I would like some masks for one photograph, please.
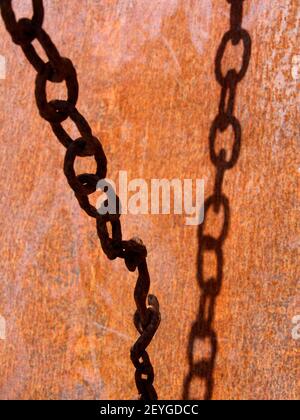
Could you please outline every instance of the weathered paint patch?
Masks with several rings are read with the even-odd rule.
[[[196,0],[192,0],[185,2],[185,12],[187,16],[191,39],[195,48],[199,54],[203,54],[205,44],[209,41],[211,32],[212,10],[212,0],[204,0],[200,2]]]
[[[101,45],[101,58],[109,65],[112,70],[116,69],[121,65],[125,64],[138,57],[143,57],[142,50],[145,44],[152,41],[160,36],[163,23],[165,19],[171,16],[176,12],[179,3],[178,0],[141,0],[137,1],[127,0],[120,0],[111,8],[104,8],[104,16],[106,11],[108,11],[100,31],[98,30],[93,31],[93,36],[91,40],[95,55],[99,58],[100,47]],[[99,13],[96,4],[92,3],[91,12]],[[98,22],[92,16],[95,26]]]

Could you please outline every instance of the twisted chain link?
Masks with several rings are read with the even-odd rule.
[[[104,252],[111,261],[117,258],[123,258],[130,273],[138,270],[138,277],[134,294],[137,309],[134,318],[134,324],[140,336],[131,349],[131,358],[136,370],[135,378],[140,400],[157,400],[157,394],[153,386],[154,378],[154,371],[148,354],[146,350],[155,334],[160,323],[159,303],[155,296],[149,295],[150,281],[146,260],[147,256],[146,248],[140,239],[136,238],[127,241],[123,241],[120,219],[120,207],[117,215],[101,215],[89,200],[89,196],[96,191],[98,182],[106,177],[107,171],[107,160],[100,141],[94,136],[88,123],[76,107],[79,89],[76,71],[72,63],[68,58],[62,57],[46,32],[43,28],[44,12],[43,0],[32,0],[33,14],[32,19],[24,18],[17,20],[12,6],[12,0],[0,0],[1,12],[6,28],[10,34],[14,43],[21,47],[26,57],[36,71],[35,94],[37,106],[41,117],[49,122],[55,135],[63,146],[67,149],[64,164],[64,173],[70,186],[73,190],[81,208],[91,217],[96,219],[97,230],[101,245]],[[96,160],[97,169],[95,174],[85,174],[77,175],[74,168],[75,157],[92,157]],[[47,100],[46,86],[48,82],[60,83],[65,81],[67,89],[67,100]],[[81,137],[73,140],[61,125],[67,118],[71,119],[77,127]],[[38,54],[33,45],[34,40],[38,41],[45,52],[49,61],[45,63]],[[111,238],[108,232],[107,224],[111,224],[112,230]]]
[[[204,399],[209,401],[212,397],[214,381],[213,374],[218,347],[217,335],[213,327],[216,301],[222,287],[223,277],[223,246],[228,235],[230,220],[230,210],[229,201],[222,191],[225,173],[236,165],[240,154],[242,131],[239,120],[234,116],[234,110],[238,83],[246,76],[251,56],[251,39],[248,32],[242,28],[243,12],[243,4],[245,0],[226,0],[230,5],[230,30],[224,34],[216,55],[215,66],[216,79],[221,87],[221,95],[218,114],[212,124],[209,137],[210,158],[216,169],[214,192],[205,202],[205,219],[199,230],[198,273],[198,281],[201,292],[199,309],[196,320],[191,329],[188,348],[189,372],[185,380],[183,398],[188,400],[191,396],[191,385],[193,380],[197,378],[204,383],[205,389]],[[244,49],[240,71],[231,68],[224,76],[222,69],[223,60],[229,41],[236,46],[242,41]],[[216,149],[216,141],[218,132],[225,132],[230,126],[233,130],[234,141],[229,159],[226,151],[223,147],[218,153]],[[223,218],[222,229],[218,237],[214,237],[205,234],[206,221],[210,211]],[[205,279],[204,271],[206,258],[208,252],[214,252],[217,263],[216,273]],[[210,355],[196,361],[196,349],[197,341],[202,349],[206,348],[204,343],[209,343]]]

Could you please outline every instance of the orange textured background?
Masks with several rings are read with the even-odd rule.
[[[0,399],[128,399],[136,395],[132,365],[129,359],[129,349],[137,336],[132,322],[135,275],[127,272],[122,261],[110,263],[100,250],[94,224],[80,209],[63,175],[62,167],[64,152],[45,121],[40,119],[34,100],[34,73],[18,47],[14,45],[0,22],[0,54],[6,58],[6,77],[0,81],[0,234],[0,315],[6,320],[6,338],[0,340]],[[224,190],[230,201],[231,213],[230,233],[224,248],[225,259],[223,288],[216,307],[215,327],[219,343],[215,373],[214,399],[299,399],[299,342],[292,339],[293,317],[300,314],[299,275],[299,87],[300,73],[295,66],[299,56],[299,2],[295,0],[245,1],[244,26],[252,36],[253,48],[249,72],[238,88],[236,113],[243,127],[243,141],[239,163],[226,177]],[[208,135],[211,123],[217,113],[220,90],[214,76],[214,58],[223,33],[228,29],[229,7],[225,0],[86,0],[82,2],[45,0],[45,27],[62,54],[72,59],[77,69],[80,87],[79,110],[86,116],[96,136],[101,137],[109,162],[109,178],[116,179],[119,170],[127,170],[129,178],[205,179],[206,196],[211,195],[215,170],[209,158]],[[197,285],[197,228],[184,226],[184,216],[123,216],[124,237],[140,236],[148,247],[152,289],[161,302],[162,324],[149,350],[156,373],[155,384],[161,399],[181,399],[184,379],[188,371],[187,350],[189,332],[197,313],[200,292]],[[19,16],[31,14],[30,1],[13,0]],[[239,47],[230,49],[227,59],[235,64],[240,53]],[[193,384],[193,398],[201,398],[201,386]],[[51,95],[65,95],[57,86]]]

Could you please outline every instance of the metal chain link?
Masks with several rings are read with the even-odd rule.
[[[226,0],[230,5],[230,30],[224,34],[216,55],[215,64],[215,71],[216,79],[221,86],[221,95],[218,114],[212,124],[209,137],[210,158],[216,169],[214,193],[205,201],[205,221],[199,228],[198,279],[199,286],[201,293],[199,309],[196,320],[191,329],[188,349],[189,373],[185,379],[183,397],[188,400],[191,396],[191,385],[194,378],[199,378],[205,384],[205,391],[204,400],[212,399],[214,381],[213,374],[218,346],[217,335],[213,327],[216,301],[221,289],[223,281],[223,246],[228,235],[230,220],[230,208],[229,201],[222,191],[225,172],[236,165],[240,154],[242,131],[239,120],[234,116],[234,110],[238,83],[246,76],[251,56],[251,39],[249,33],[242,28],[243,12],[243,4],[245,0]],[[225,76],[222,71],[222,64],[226,49],[230,41],[236,46],[242,40],[244,48],[241,70],[230,69]],[[231,155],[227,159],[227,153],[224,148],[217,152],[215,147],[218,132],[225,132],[231,126],[233,130],[234,140]],[[219,237],[213,237],[205,234],[206,221],[210,210],[223,219],[222,228]],[[205,278],[204,272],[205,262],[205,256],[207,252],[214,252],[217,263],[216,273],[209,278]],[[204,357],[196,361],[196,346],[197,342],[201,343],[201,348],[205,349],[205,342],[209,342],[210,353],[209,357]]]
[[[0,0],[1,13],[7,30],[10,34],[14,43],[21,47],[26,57],[37,72],[35,87],[35,93],[36,101],[41,117],[49,122],[54,133],[63,146],[67,149],[64,164],[64,172],[70,186],[73,190],[80,205],[87,214],[96,220],[97,231],[103,251],[111,261],[117,258],[124,259],[127,269],[132,272],[138,271],[138,277],[134,294],[137,310],[134,316],[134,324],[140,336],[131,349],[131,359],[136,369],[135,379],[140,399],[145,400],[157,400],[157,394],[153,386],[154,378],[153,368],[146,350],[155,334],[160,323],[159,303],[155,296],[149,295],[150,281],[146,260],[147,251],[141,240],[136,238],[128,241],[123,241],[120,221],[120,214],[114,215],[100,215],[96,208],[89,203],[89,195],[96,191],[98,181],[106,178],[107,168],[107,160],[100,141],[94,136],[88,123],[76,107],[79,91],[76,71],[71,61],[67,58],[62,57],[46,32],[43,28],[44,12],[43,0],[32,0],[33,14],[31,19],[24,18],[17,21],[12,5],[12,0]],[[66,101],[60,100],[47,101],[46,85],[48,81],[56,83],[66,82],[68,99]],[[97,166],[96,174],[85,174],[77,175],[74,168],[75,157],[89,157],[94,156]],[[71,119],[78,128],[81,138],[73,140],[61,125],[67,118]],[[32,44],[34,40],[38,41],[45,52],[49,61],[45,63],[40,57]],[[112,228],[112,238],[108,232],[108,222]]]

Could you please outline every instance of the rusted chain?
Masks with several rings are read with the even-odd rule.
[[[94,136],[88,123],[76,107],[79,89],[76,71],[71,61],[67,58],[62,57],[50,37],[43,28],[44,12],[43,0],[32,0],[33,14],[32,19],[24,18],[17,21],[12,5],[12,0],[0,0],[1,12],[6,28],[10,34],[14,43],[21,47],[26,57],[37,73],[35,87],[35,93],[36,101],[41,117],[49,122],[55,135],[63,146],[67,149],[64,164],[64,173],[81,207],[88,215],[96,220],[97,230],[102,248],[107,257],[112,260],[119,258],[124,259],[127,269],[132,272],[138,270],[138,277],[134,294],[137,310],[134,316],[134,323],[140,336],[131,349],[131,359],[136,369],[135,379],[140,399],[145,400],[157,400],[157,394],[153,386],[154,378],[154,371],[148,354],[146,350],[160,325],[160,314],[158,301],[155,296],[149,295],[150,281],[146,260],[147,252],[141,240],[135,238],[128,241],[123,241],[120,220],[120,214],[112,215],[108,214],[102,215],[89,201],[89,195],[96,191],[98,181],[106,178],[107,168],[107,160],[100,141]],[[97,165],[96,174],[86,174],[76,175],[74,167],[75,157],[87,157],[93,156]],[[66,82],[67,90],[67,100],[53,100],[48,103],[46,89],[47,81],[57,83]],[[77,125],[81,138],[73,140],[63,127],[62,124],[68,117]],[[40,57],[32,44],[34,40],[38,41],[43,49],[49,61],[45,63]],[[108,234],[107,224],[111,224],[112,230],[112,238]]]

